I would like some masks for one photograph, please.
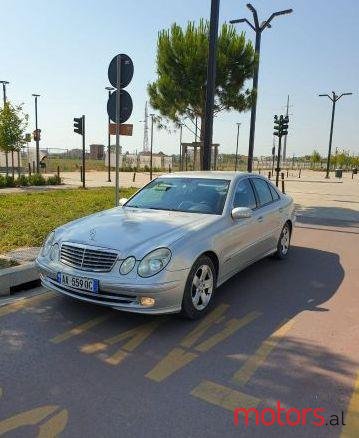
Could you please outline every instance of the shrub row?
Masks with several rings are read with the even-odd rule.
[[[11,187],[36,186],[51,185],[58,185],[62,183],[61,178],[57,175],[52,176],[45,178],[40,174],[36,174],[36,173],[29,176],[24,175],[20,175],[19,177],[15,179],[11,176],[6,176],[0,175],[0,188]]]

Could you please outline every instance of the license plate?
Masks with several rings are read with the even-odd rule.
[[[99,280],[84,277],[76,276],[71,275],[63,273],[57,273],[57,280],[61,285],[68,286],[73,288],[91,292],[97,293],[99,288]]]

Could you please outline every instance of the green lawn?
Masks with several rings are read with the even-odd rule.
[[[0,253],[24,246],[40,246],[48,233],[58,226],[76,218],[82,217],[91,213],[114,207],[114,188],[102,188],[100,189],[62,189],[42,192],[7,194],[0,194]],[[137,190],[133,188],[122,189],[119,197],[128,197]]]

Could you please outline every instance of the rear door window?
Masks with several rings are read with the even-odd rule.
[[[252,182],[256,191],[258,198],[258,199],[260,206],[263,206],[272,202],[273,201],[271,192],[269,186],[265,180],[257,178],[252,178]]]

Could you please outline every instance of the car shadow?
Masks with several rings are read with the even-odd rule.
[[[296,214],[298,223],[314,225],[329,226],[334,226],[350,228],[359,227],[359,211],[348,208],[338,207],[330,207],[316,206],[304,207],[296,205]]]

